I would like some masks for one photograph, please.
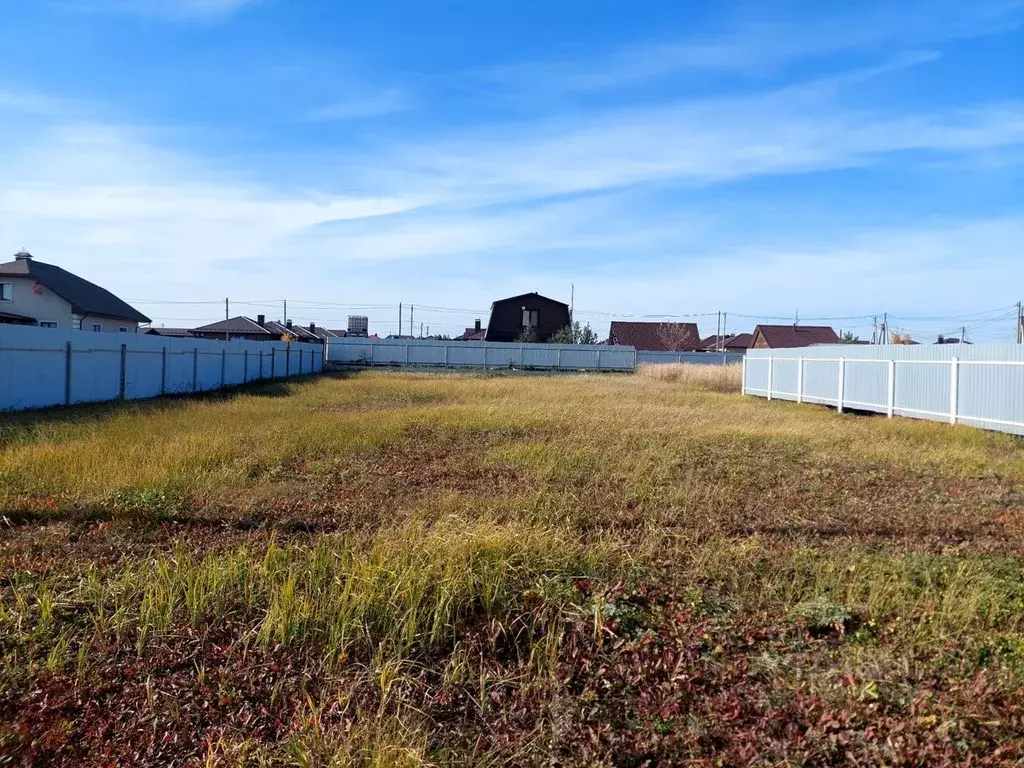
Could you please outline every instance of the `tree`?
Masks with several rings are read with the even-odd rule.
[[[536,343],[538,340],[535,328],[531,327],[523,330],[515,340],[516,343]]]
[[[589,323],[582,327],[578,321],[559,329],[549,340],[550,343],[568,344],[589,345],[598,343],[597,335],[590,326]]]
[[[901,345],[910,345],[914,343],[909,333],[897,328],[891,333],[890,343]]]
[[[842,334],[841,343],[846,344],[855,344],[859,342],[859,337],[855,336],[852,332],[847,331]]]
[[[667,322],[661,324],[658,332],[659,338],[667,351],[684,351],[688,349],[692,349],[694,345],[694,340],[691,332],[687,324],[681,323]]]

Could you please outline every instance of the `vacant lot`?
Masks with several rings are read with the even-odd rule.
[[[0,457],[0,766],[823,765],[1012,765],[1024,758],[1024,568],[1024,453],[1014,437],[930,423],[862,417],[733,395],[728,376],[664,375],[643,376],[488,376],[370,372],[251,387],[231,395],[1,417]]]

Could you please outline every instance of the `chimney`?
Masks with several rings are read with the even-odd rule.
[[[475,331],[477,332],[481,331],[481,321],[479,318],[475,320]]]
[[[265,325],[265,315],[260,313],[257,317],[257,324],[262,327],[266,326]]]
[[[15,260],[28,261],[32,259],[32,255],[24,249],[15,254]]]
[[[316,329],[315,323],[311,322],[309,325],[309,330],[311,333],[315,333]]]
[[[292,321],[290,320],[285,320],[285,325],[288,330],[292,330]]]
[[[945,343],[944,337],[943,335],[939,335],[937,341],[938,344],[942,344]]]

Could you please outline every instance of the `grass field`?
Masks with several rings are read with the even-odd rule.
[[[3,416],[0,437],[0,766],[276,766],[1015,765],[1024,759],[1024,451],[1015,437],[932,423],[841,415],[822,408],[739,397],[736,371],[663,368],[633,376],[521,376],[367,372],[253,386],[225,395]]]

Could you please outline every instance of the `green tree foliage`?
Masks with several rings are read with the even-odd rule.
[[[859,337],[854,335],[851,331],[847,331],[842,334],[841,342],[845,344],[854,344],[859,342]]]
[[[565,326],[557,331],[549,340],[550,343],[591,345],[598,343],[598,337],[589,324],[582,326],[578,321],[570,325]]]
[[[535,328],[528,328],[523,330],[515,340],[516,343],[536,343],[538,340]]]

